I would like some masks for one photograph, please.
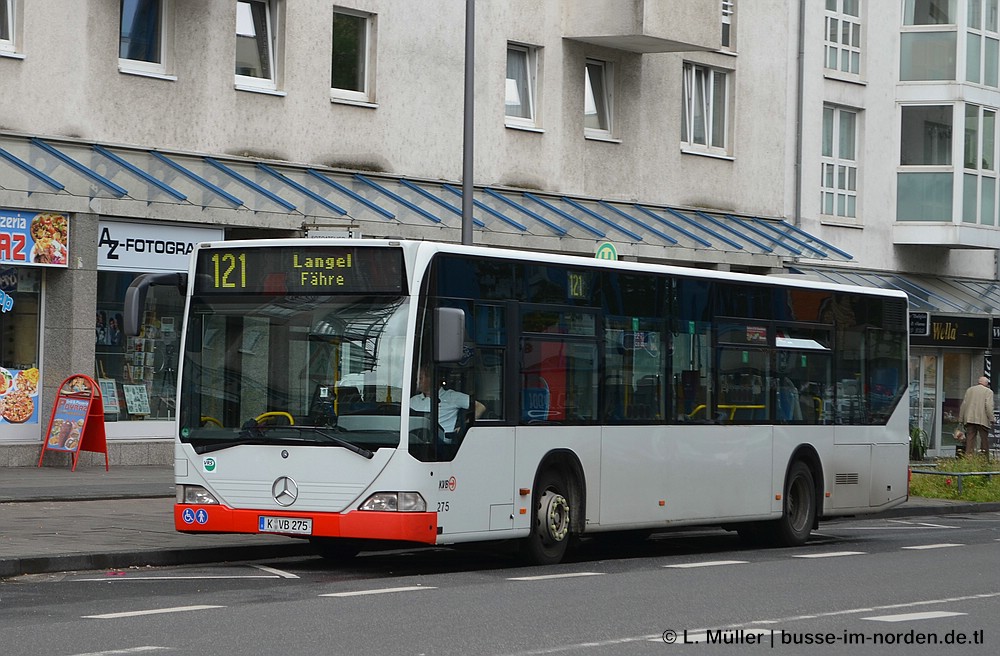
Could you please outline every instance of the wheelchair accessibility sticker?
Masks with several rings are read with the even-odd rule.
[[[204,509],[193,510],[189,508],[183,511],[182,516],[183,521],[187,524],[192,524],[196,522],[199,524],[204,525],[208,519],[208,512]]]

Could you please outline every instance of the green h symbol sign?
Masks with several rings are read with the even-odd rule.
[[[618,254],[614,245],[609,242],[604,242],[598,246],[595,255],[595,259],[610,260],[614,261],[618,259]]]

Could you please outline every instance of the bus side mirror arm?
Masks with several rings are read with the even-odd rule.
[[[458,308],[440,307],[435,309],[435,322],[434,359],[438,362],[460,362],[463,357],[465,330],[465,312]]]
[[[141,324],[142,313],[144,312],[148,287],[156,285],[172,285],[177,287],[179,293],[183,296],[186,292],[188,277],[186,273],[151,273],[139,275],[126,290],[123,321],[123,328],[125,335],[134,337],[138,336]]]

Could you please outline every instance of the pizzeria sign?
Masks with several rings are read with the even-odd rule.
[[[10,264],[23,266],[68,268],[68,238],[69,224],[67,215],[48,212],[28,212],[0,209],[0,264]]]

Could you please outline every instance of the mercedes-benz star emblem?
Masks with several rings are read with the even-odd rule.
[[[272,486],[272,493],[273,497],[278,504],[286,507],[292,505],[296,500],[298,496],[298,487],[294,480],[288,477],[284,476],[275,480]]]

